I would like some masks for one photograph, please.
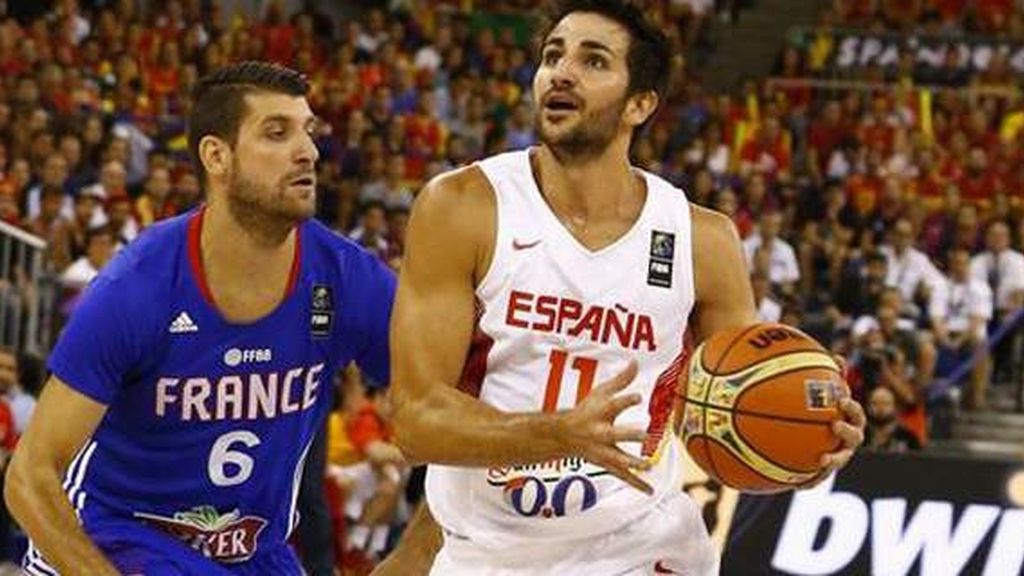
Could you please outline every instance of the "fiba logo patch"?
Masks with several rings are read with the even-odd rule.
[[[241,364],[259,362],[259,363],[268,362],[272,359],[272,353],[270,349],[250,349],[242,350],[238,348],[231,348],[225,352],[223,358],[224,364],[230,367],[235,367]]]
[[[312,288],[311,301],[310,306],[311,310],[310,323],[310,328],[312,336],[321,338],[329,336],[333,318],[333,297],[331,287],[327,285],[315,284]]]
[[[672,284],[674,253],[674,243],[675,235],[670,232],[651,230],[650,259],[648,265],[648,274],[647,281],[648,285],[671,289]]]

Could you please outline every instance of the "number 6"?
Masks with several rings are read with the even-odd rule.
[[[231,450],[232,445],[242,442],[248,449],[261,444],[260,440],[254,433],[242,430],[222,434],[213,444],[208,461],[208,474],[214,485],[222,487],[234,486],[244,483],[252,474],[254,463],[253,458],[246,453],[236,450]],[[236,466],[239,470],[231,476],[226,472],[229,464]]]

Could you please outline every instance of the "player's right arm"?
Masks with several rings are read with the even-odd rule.
[[[396,440],[405,455],[413,461],[472,467],[508,466],[549,460],[577,454],[647,492],[649,487],[629,470],[649,468],[648,463],[618,448],[616,442],[643,442],[645,431],[614,427],[615,416],[641,400],[637,394],[617,395],[635,377],[635,364],[613,379],[595,388],[585,401],[572,410],[553,413],[505,413],[455,388],[467,357],[475,321],[475,287],[486,273],[494,248],[496,229],[496,203],[488,181],[479,169],[471,166],[430,182],[417,198],[407,231],[407,243],[391,326],[392,375],[391,397]]]
[[[8,508],[49,564],[65,575],[118,575],[117,571],[84,532],[62,487],[62,479],[73,457],[91,436],[106,412],[106,406],[82,394],[55,377],[51,377],[44,389],[25,434],[21,439],[6,473],[4,496]]]

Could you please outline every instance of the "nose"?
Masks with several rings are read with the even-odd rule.
[[[303,164],[307,164],[311,167],[316,164],[319,158],[319,151],[313,138],[313,136],[309,135],[302,139],[301,143],[296,153],[296,162]]]
[[[576,70],[571,58],[563,55],[553,67],[550,76],[550,81],[553,88],[565,89],[575,86],[577,82]]]

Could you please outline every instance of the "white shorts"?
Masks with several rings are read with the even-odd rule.
[[[538,543],[535,547],[518,547],[500,552],[480,548],[468,540],[446,534],[444,544],[434,561],[430,576],[535,576],[539,575],[646,576],[661,574],[674,574],[688,576],[718,576],[719,557],[709,537],[697,507],[684,493],[679,492],[666,497],[646,515],[627,526],[607,535],[583,542]]]

